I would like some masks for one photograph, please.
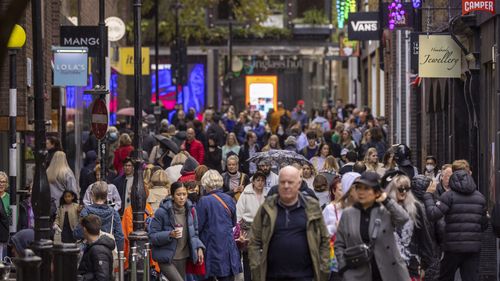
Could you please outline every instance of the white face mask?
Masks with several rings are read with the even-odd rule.
[[[435,166],[433,165],[426,165],[426,170],[430,172],[434,170],[435,168]]]

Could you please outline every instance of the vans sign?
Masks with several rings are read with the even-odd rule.
[[[380,32],[379,13],[375,12],[363,12],[361,13],[350,13],[348,20],[348,36],[349,40],[357,40],[362,41],[375,40],[379,40],[380,36]]]
[[[99,55],[100,42],[99,37],[99,30],[98,26],[60,26],[60,35],[61,33],[60,42],[61,46],[80,47],[87,47],[89,51],[89,56],[94,57]],[[105,29],[105,37],[104,35],[106,45],[105,50],[105,54],[107,57],[107,29]]]

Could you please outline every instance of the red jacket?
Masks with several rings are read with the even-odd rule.
[[[117,172],[117,174],[121,174],[123,170],[123,162],[130,154],[130,152],[134,150],[134,147],[130,145],[126,146],[122,146],[116,149],[114,153],[114,158],[113,163],[114,167]]]
[[[186,144],[187,146],[187,141],[184,142],[182,146],[194,159],[196,159],[199,164],[202,165],[204,161],[204,155],[205,153],[203,144],[199,141],[195,139],[191,143],[189,149],[187,149]]]

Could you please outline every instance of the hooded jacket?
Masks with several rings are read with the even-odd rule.
[[[149,236],[152,246],[152,257],[159,263],[172,263],[176,251],[177,243],[177,239],[170,237],[170,233],[174,231],[175,221],[175,217],[173,207],[173,200],[169,197],[161,203],[160,208],[155,213],[154,219],[151,222],[149,228]],[[198,259],[197,250],[200,248],[205,249],[205,247],[199,238],[198,233],[198,223],[197,214],[191,202],[188,200],[185,205],[186,211],[189,244],[190,250],[190,257],[192,262],[196,264]]]
[[[183,182],[195,181],[195,170],[199,165],[197,161],[192,157],[188,157],[183,166],[180,172],[182,176],[176,181]]]
[[[425,193],[424,198],[427,215],[430,221],[436,221],[443,217],[446,224],[444,237],[443,250],[448,252],[465,253],[476,253],[481,251],[481,234],[487,228],[486,203],[485,197],[478,191],[473,179],[467,171],[460,170],[453,173],[450,179],[450,190],[446,192],[435,202],[431,193]]]
[[[118,251],[122,251],[124,247],[124,236],[123,234],[120,216],[113,208],[107,205],[93,204],[84,207],[80,214],[80,218],[93,214],[100,217],[102,225],[101,226],[101,231],[114,235],[115,240]],[[74,238],[77,240],[83,239],[83,229],[80,223],[74,230],[73,233]],[[112,228],[112,233],[111,234],[111,229]]]
[[[112,250],[114,249],[115,245],[114,241],[110,238],[106,236],[102,236],[97,240],[88,246],[84,251],[83,255],[82,260],[78,269],[78,274],[83,276],[83,281],[109,281],[113,280],[113,259]]]

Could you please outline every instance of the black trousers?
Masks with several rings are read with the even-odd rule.
[[[440,274],[439,281],[454,281],[455,273],[459,268],[462,281],[479,281],[480,274],[479,273],[479,269],[480,253],[457,253],[445,252],[440,267]]]
[[[242,251],[241,254],[243,261],[243,265],[244,281],[251,281],[251,271],[249,263],[248,251]]]
[[[207,279],[203,280],[206,281],[216,281],[214,280],[221,281],[234,281],[235,277],[233,276],[227,276],[225,277],[211,277]]]

